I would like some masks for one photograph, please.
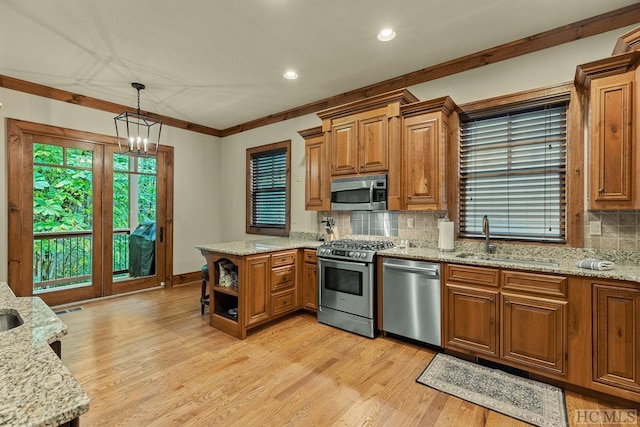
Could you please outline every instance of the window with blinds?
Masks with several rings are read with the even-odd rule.
[[[490,221],[491,238],[533,241],[564,242],[566,237],[566,196],[567,130],[566,114],[568,102],[563,100],[554,104],[530,107],[483,117],[476,117],[462,123],[460,163],[460,235],[467,237],[482,237],[482,218],[486,214]]]
[[[286,142],[268,145],[247,150],[247,174],[248,178],[247,187],[247,232],[252,233],[276,235],[286,235],[289,230],[289,172],[290,140]]]

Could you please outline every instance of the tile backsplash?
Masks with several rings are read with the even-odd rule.
[[[584,247],[594,249],[629,251],[640,251],[640,211],[593,211],[584,213]],[[601,221],[601,236],[590,236],[590,221]]]
[[[383,236],[420,241],[437,241],[438,237],[437,221],[444,217],[447,212],[415,211],[361,212],[327,211],[318,213],[318,233],[323,236],[326,228],[322,222],[322,217],[333,217],[341,236],[359,235]],[[584,213],[584,248],[591,249],[626,251],[635,252],[640,251],[640,211],[592,211]],[[601,236],[590,236],[590,221],[601,221]]]
[[[401,239],[438,240],[437,220],[445,216],[446,212],[416,211],[402,211],[370,212],[356,211],[352,212],[338,211],[318,212],[318,234],[324,234],[325,226],[322,221],[322,217],[333,217],[341,236],[356,235],[363,235],[397,237]]]

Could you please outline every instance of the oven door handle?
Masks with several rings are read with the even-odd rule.
[[[370,263],[364,262],[340,260],[318,257],[318,264],[320,268],[320,263],[334,267],[347,266],[349,265],[354,266],[366,267]]]

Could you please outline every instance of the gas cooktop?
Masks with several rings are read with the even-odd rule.
[[[317,253],[320,257],[335,259],[346,259],[364,262],[372,262],[374,256],[377,251],[394,247],[393,242],[388,241],[366,240],[343,239],[340,240],[325,242],[318,248]]]

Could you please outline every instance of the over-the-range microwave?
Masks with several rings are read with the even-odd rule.
[[[341,178],[333,178],[331,184],[331,209],[336,211],[343,210],[351,211],[360,210],[370,211],[387,209],[387,175],[373,175],[371,176]]]

